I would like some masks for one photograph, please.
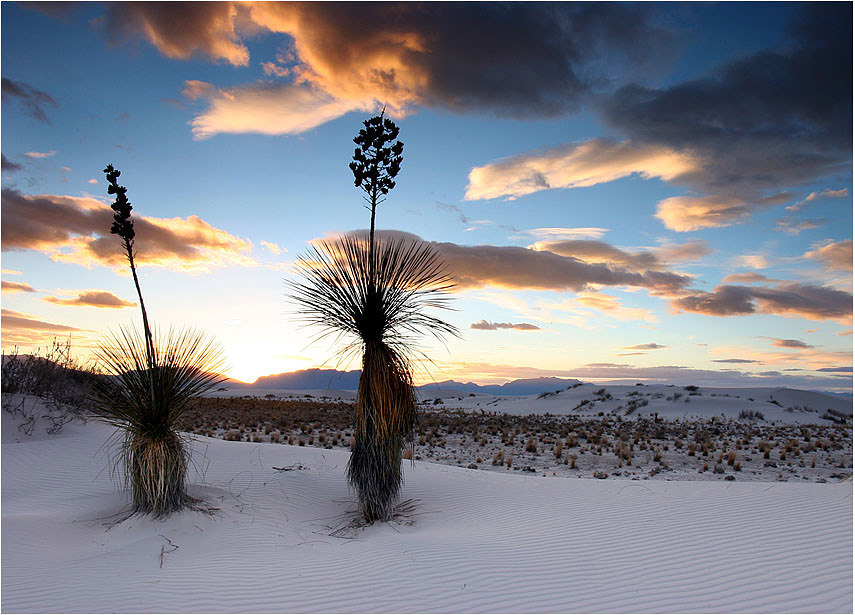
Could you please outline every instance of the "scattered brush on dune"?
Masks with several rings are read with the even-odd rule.
[[[116,183],[121,172],[108,165],[105,171],[108,183],[108,194],[116,194],[116,200],[111,206],[115,213],[111,233],[119,236],[128,259],[142,312],[143,330],[123,328],[100,346],[97,355],[109,377],[97,383],[93,397],[94,413],[102,420],[124,431],[124,440],[120,448],[126,479],[133,491],[133,512],[161,517],[182,509],[190,501],[185,491],[185,479],[188,462],[187,448],[176,430],[177,422],[192,398],[206,393],[223,379],[218,374],[223,365],[220,348],[203,333],[193,330],[171,331],[162,339],[151,330],[134,263],[134,231],[130,203],[126,196],[126,188]]]

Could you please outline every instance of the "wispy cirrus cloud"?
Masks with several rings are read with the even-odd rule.
[[[573,227],[569,228],[561,227],[544,227],[540,228],[530,229],[519,231],[523,234],[528,235],[543,241],[563,241],[568,240],[599,239],[609,230],[605,228],[595,227]]]
[[[125,300],[108,291],[100,290],[86,290],[82,291],[69,291],[78,294],[74,297],[68,298],[64,298],[53,296],[44,297],[43,300],[50,303],[67,306],[83,306],[101,308],[119,309],[133,307],[137,307],[137,303]]]
[[[57,153],[55,150],[51,150],[47,152],[30,151],[24,154],[26,156],[32,159],[41,159],[48,158],[53,156]]]
[[[781,280],[776,280],[755,272],[745,272],[741,273],[730,274],[722,278],[722,284],[742,284],[765,283],[771,283],[778,282]]]
[[[770,338],[773,346],[784,348],[801,349],[810,349],[815,347],[801,340],[793,339]]]
[[[539,326],[529,323],[513,323],[509,322],[505,323],[499,322],[490,322],[483,319],[470,325],[470,329],[486,331],[505,330],[518,330],[529,331],[540,330]]]
[[[2,247],[3,251],[32,249],[46,253],[56,261],[74,263],[87,266],[100,265],[122,269],[125,265],[125,257],[119,248],[114,237],[109,234],[113,213],[109,206],[93,198],[50,195],[27,196],[13,189],[2,189]],[[252,244],[213,226],[192,214],[185,218],[159,218],[136,216],[134,220],[138,240],[136,261],[140,265],[158,266],[186,272],[199,272],[227,266],[254,266],[259,263],[251,256]]]
[[[21,104],[26,114],[35,120],[48,124],[52,124],[45,110],[45,107],[58,107],[57,102],[47,93],[37,89],[21,81],[16,81],[3,77],[0,89],[2,92],[2,99],[3,103],[15,100]]]
[[[804,258],[812,259],[821,262],[826,269],[830,271],[853,271],[853,240],[849,239],[844,241],[834,242],[829,240],[815,247],[815,249],[805,253]]]
[[[787,202],[792,196],[788,193],[780,193],[770,196],[748,199],[742,196],[721,194],[705,196],[680,196],[667,198],[658,203],[655,216],[669,229],[682,232],[694,231],[709,228],[720,228],[747,221],[754,213]]]
[[[533,244],[530,248],[539,251],[546,251],[572,258],[588,263],[600,263],[627,269],[632,271],[662,270],[672,263],[698,260],[712,251],[707,242],[700,240],[696,240],[682,244],[670,244],[646,250],[631,251],[619,248],[602,241],[578,239],[569,239],[561,241],[543,241]]]
[[[185,88],[185,96],[203,100],[207,103],[207,108],[196,116],[191,122],[194,139],[207,139],[218,133],[256,133],[268,135],[299,134],[330,121],[350,111],[369,111],[377,105],[372,98],[358,101],[336,99],[325,92],[309,85],[280,84],[255,84],[220,90],[214,87],[201,88],[198,81]]]
[[[85,338],[95,332],[66,325],[45,321],[31,315],[3,308],[0,318],[2,325],[2,337],[4,346],[18,345],[23,346],[32,346],[49,343],[59,334],[67,335],[74,334]]]
[[[809,193],[804,199],[784,208],[788,211],[795,212],[801,211],[809,203],[823,199],[829,199],[846,198],[850,196],[849,190],[848,188],[836,189],[827,189],[817,192],[816,191]]]
[[[29,293],[32,292],[37,292],[34,288],[28,284],[20,282],[15,282],[3,280],[0,284],[2,285],[2,292],[6,293],[25,292]]]
[[[645,343],[631,346],[623,347],[624,350],[637,350],[644,351],[662,349],[669,347],[665,345],[661,345],[657,343]]]

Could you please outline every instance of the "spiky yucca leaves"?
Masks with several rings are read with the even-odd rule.
[[[347,472],[349,481],[357,492],[365,519],[370,522],[389,518],[402,483],[400,464],[403,445],[415,423],[415,400],[413,391],[411,361],[418,352],[414,345],[415,337],[428,332],[439,339],[448,334],[456,335],[456,328],[426,311],[428,307],[447,308],[447,292],[453,285],[438,254],[427,243],[406,239],[379,239],[371,252],[365,238],[348,235],[333,240],[318,242],[296,264],[306,280],[292,284],[293,297],[300,307],[298,312],[308,323],[320,326],[323,336],[331,334],[350,338],[343,352],[360,350],[362,354],[362,373],[357,394],[354,444]]]
[[[126,479],[133,491],[133,511],[159,517],[181,510],[189,500],[184,487],[189,458],[185,443],[175,429],[176,423],[192,398],[202,395],[224,379],[219,374],[223,365],[220,347],[202,332],[192,330],[170,331],[161,342],[156,333],[153,337],[153,358],[150,352],[147,337],[136,330],[123,328],[99,348],[96,354],[110,376],[99,382],[94,392],[93,411],[102,420],[124,431],[124,441],[120,448]]]

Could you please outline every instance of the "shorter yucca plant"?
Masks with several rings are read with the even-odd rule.
[[[203,333],[193,330],[171,331],[163,338],[153,334],[153,365],[149,364],[148,340],[135,329],[122,329],[102,344],[96,354],[110,376],[99,381],[95,389],[93,412],[97,417],[121,430],[124,437],[119,449],[126,482],[133,492],[133,512],[161,517],[180,510],[189,502],[184,485],[190,456],[184,438],[176,429],[177,421],[187,408],[191,399],[205,393],[221,381],[222,358],[219,347]]]
[[[115,213],[111,233],[118,235],[128,260],[142,310],[143,332],[133,328],[122,328],[99,346],[96,355],[107,375],[95,385],[92,403],[94,415],[117,428],[124,437],[119,449],[126,481],[133,491],[133,512],[161,517],[180,510],[190,501],[184,486],[190,456],[186,443],[175,427],[192,398],[200,396],[222,381],[223,358],[219,346],[202,332],[191,330],[170,330],[164,337],[151,329],[140,288],[134,260],[134,227],[126,188],[116,183],[120,173],[109,164],[105,170],[108,183],[108,193],[116,195],[116,201],[111,206]]]

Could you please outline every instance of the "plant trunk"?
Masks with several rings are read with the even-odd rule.
[[[164,437],[155,437],[136,434],[130,435],[126,459],[128,475],[133,491],[133,509],[135,513],[150,514],[155,517],[162,517],[183,509],[188,500],[185,490],[185,479],[188,461],[184,445],[177,433],[170,430]]]
[[[390,519],[403,482],[401,470],[402,452],[406,436],[410,433],[415,419],[415,403],[408,375],[402,371],[402,363],[383,342],[366,342],[356,404],[356,425],[353,448],[347,471],[348,480],[357,493],[364,518],[368,523]]]

